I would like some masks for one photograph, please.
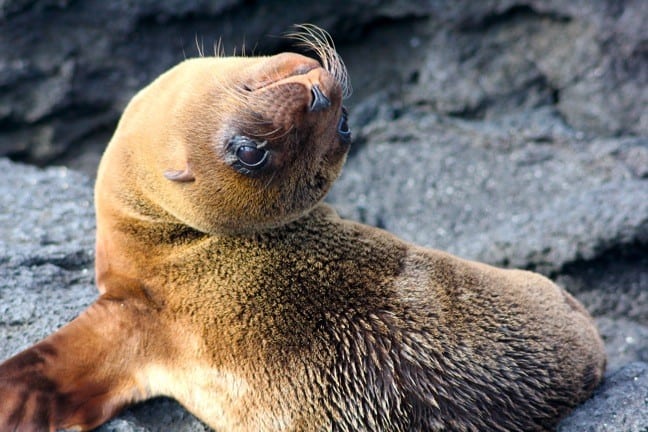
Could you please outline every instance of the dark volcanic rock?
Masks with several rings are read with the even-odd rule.
[[[16,164],[0,157],[0,170],[4,174],[0,190],[0,361],[35,343],[71,320],[90,304],[98,296],[94,281],[94,238],[95,224],[91,182],[84,176],[64,168],[50,168],[44,171],[33,167]],[[98,430],[126,432],[182,430],[191,432],[209,430],[172,400],[157,400],[126,412],[120,419],[110,422]]]
[[[274,51],[287,42],[278,37],[290,30],[294,23],[313,22],[339,33],[387,14],[391,18],[420,14],[421,6],[415,3],[376,1],[367,9],[363,1],[331,2],[313,2],[307,7],[295,1],[291,7],[284,1],[264,1],[256,5],[242,0],[203,1],[125,1],[86,0],[81,2],[61,1],[9,1],[0,2],[0,155],[42,164],[57,159],[69,160],[78,157],[80,147],[103,148],[125,104],[136,91],[162,72],[187,57],[213,54],[219,40],[225,53]],[[95,165],[98,157],[88,160]]]
[[[582,2],[576,9],[571,2],[498,2],[499,8],[489,9],[487,14],[473,19],[466,13],[458,26],[441,26],[416,49],[426,55],[415,84],[409,93],[409,99],[432,105],[437,111],[473,117],[492,117],[515,110],[553,104],[572,126],[589,134],[612,135],[629,133],[644,134],[648,131],[648,114],[645,108],[648,104],[648,32],[642,23],[648,21],[648,4],[640,0],[625,2]]]
[[[573,263],[565,267],[556,281],[575,295],[595,317],[600,331],[605,343],[608,356],[608,371],[614,371],[626,364],[637,361],[648,362],[648,247],[635,245],[610,251],[593,260]]]
[[[630,364],[608,376],[603,384],[596,392],[593,397],[575,411],[572,416],[563,421],[557,430],[561,432],[608,432],[612,431],[627,432],[645,432],[648,428],[648,363],[639,362]]]
[[[3,179],[0,183],[0,341],[0,358],[4,359],[18,350],[34,343],[73,318],[96,297],[96,290],[93,286],[94,244],[94,215],[91,184],[87,178],[65,168],[54,168],[44,172],[35,168],[11,163],[5,159],[0,159],[0,169],[3,173]]]
[[[491,121],[448,118],[417,110],[408,111],[398,119],[373,121],[359,131],[364,144],[349,161],[341,177],[328,198],[339,205],[344,215],[386,228],[412,241],[446,250],[470,258],[501,265],[532,268],[545,272],[557,272],[564,264],[580,259],[589,259],[614,246],[648,241],[648,181],[636,175],[620,155],[648,147],[648,140],[643,138],[590,141],[566,125],[553,110],[540,109],[503,116]]]
[[[9,1],[0,4],[0,155],[41,164],[56,160],[76,164],[91,174],[120,113],[133,93],[172,65],[202,52],[211,55],[218,40],[228,54],[237,49],[265,53],[287,46],[280,37],[294,23],[311,22],[327,28],[343,48],[359,82],[360,94],[391,88],[395,101],[428,105],[439,113],[482,118],[545,105],[554,106],[575,129],[598,135],[644,134],[648,129],[648,69],[647,4],[641,0],[597,0],[570,2],[531,0],[493,0],[481,2],[436,0],[430,2],[353,0],[345,2],[313,2],[308,5],[273,0],[255,3],[241,0],[203,1],[93,1]],[[343,47],[353,40],[354,50]]]

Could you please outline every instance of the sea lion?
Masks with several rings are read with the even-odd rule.
[[[187,60],[160,76],[131,100],[101,161],[96,184],[97,235],[96,278],[100,296],[84,313],[54,334],[0,365],[0,431],[32,431],[62,428],[90,429],[104,422],[128,404],[159,395],[171,396],[217,431],[547,431],[596,387],[606,366],[603,345],[589,315],[574,298],[542,276],[530,272],[500,269],[409,244],[382,230],[339,218],[333,209],[320,202],[342,169],[351,139],[342,99],[348,86],[345,69],[326,34],[306,25],[298,36],[318,53],[319,61],[290,52],[268,57],[212,57]]]

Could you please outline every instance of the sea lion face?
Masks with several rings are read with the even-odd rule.
[[[339,173],[349,147],[350,135],[346,121],[346,113],[342,107],[342,88],[335,78],[316,61],[296,54],[282,54],[258,60],[251,64],[235,62],[226,82],[220,81],[212,93],[214,99],[225,100],[227,108],[216,111],[217,118],[205,123],[200,122],[191,133],[201,130],[200,145],[193,145],[188,153],[188,164],[196,180],[175,185],[189,194],[198,193],[196,199],[210,202],[207,208],[218,209],[218,215],[211,211],[203,215],[206,231],[237,231],[273,227],[297,218],[321,200]]]
[[[107,150],[98,175],[98,184],[110,182],[110,177],[128,178],[129,185],[97,188],[103,191],[113,189],[112,196],[98,201],[121,200],[121,207],[130,207],[128,214],[139,213],[149,219],[176,221],[207,233],[236,233],[262,230],[285,224],[308,212],[322,199],[341,170],[350,144],[350,133],[342,100],[348,88],[345,68],[334,49],[324,41],[307,41],[320,57],[320,61],[294,53],[284,53],[269,57],[215,57],[190,59],[169,70],[141,92],[131,101]]]

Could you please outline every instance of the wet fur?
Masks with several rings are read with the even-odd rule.
[[[217,431],[512,431],[548,431],[576,405],[588,397],[602,377],[605,364],[603,345],[589,315],[574,298],[545,278],[529,272],[499,269],[409,244],[384,231],[342,219],[321,200],[338,175],[348,150],[336,133],[343,96],[350,91],[344,66],[324,33],[306,26],[300,35],[320,56],[324,70],[305,57],[288,53],[268,58],[204,58],[189,60],[166,73],[132,99],[102,160],[96,186],[97,216],[96,272],[100,298],[81,316],[45,340],[0,365],[0,430],[38,431],[67,427],[89,429],[106,421],[126,405],[158,395],[172,396]],[[244,176],[228,165],[227,138],[239,134],[253,137],[273,152],[269,170]],[[330,109],[315,113],[308,112],[311,85],[317,81],[331,101]]]

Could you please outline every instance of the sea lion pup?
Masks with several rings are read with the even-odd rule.
[[[349,148],[350,134],[342,101],[347,85],[345,68],[324,33],[306,25],[300,34],[319,54],[321,62],[293,53],[254,58],[200,58],[187,60],[159,77],[130,101],[101,162],[96,185],[97,227],[96,277],[101,297],[69,325],[0,365],[0,431],[30,431],[64,428],[90,429],[110,419],[125,405],[159,395],[171,396],[218,431],[546,431],[589,394],[602,377],[605,360],[603,346],[590,317],[577,301],[544,277],[525,271],[503,270],[406,243],[385,231],[342,219],[321,200],[340,171]]]

